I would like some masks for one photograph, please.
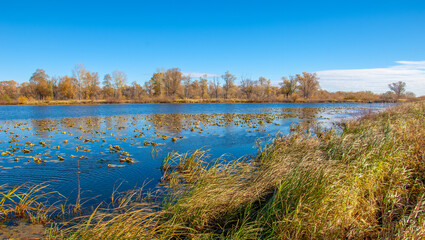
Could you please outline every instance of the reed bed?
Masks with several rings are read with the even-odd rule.
[[[265,148],[254,161],[222,164],[207,167],[202,171],[190,172],[190,179],[197,178],[185,188],[176,188],[169,203],[164,205],[166,212],[166,222],[170,227],[182,225],[191,230],[179,235],[179,238],[271,239],[326,239],[333,238],[342,239],[377,238],[421,238],[425,236],[424,222],[425,198],[424,178],[425,174],[425,103],[418,103],[395,107],[382,113],[370,113],[355,121],[349,121],[342,124],[342,134],[336,134],[334,130],[321,130],[316,128],[314,136],[307,129],[295,128],[291,135],[276,138],[273,143]]]

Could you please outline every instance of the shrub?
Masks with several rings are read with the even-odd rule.
[[[28,102],[28,98],[24,96],[20,96],[18,99],[19,104],[26,104]]]

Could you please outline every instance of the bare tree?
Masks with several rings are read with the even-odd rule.
[[[406,88],[406,83],[402,81],[400,81],[398,82],[392,83],[388,85],[391,91],[392,91],[396,94],[398,98],[405,94]]]
[[[73,76],[71,77],[75,79],[75,80],[77,91],[77,95],[79,100],[81,100],[83,93],[83,82],[87,71],[84,65],[85,64],[79,64],[75,65],[74,69],[72,71]]]
[[[213,90],[213,94],[210,95],[213,95],[214,93],[216,100],[218,97],[218,91],[220,87],[220,82],[218,78],[217,77],[213,77],[213,78],[210,82],[211,86]]]

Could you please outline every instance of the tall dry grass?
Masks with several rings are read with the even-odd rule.
[[[29,184],[23,184],[18,186],[12,187],[5,185],[0,185],[0,222],[7,222],[14,219],[25,219],[33,223],[45,223],[50,221],[51,214],[59,209],[47,202],[50,197],[60,195],[60,194],[54,191],[45,191],[48,189],[48,185],[44,184],[33,185]]]

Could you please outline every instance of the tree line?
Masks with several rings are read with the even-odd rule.
[[[206,75],[194,79],[189,75],[184,75],[178,67],[155,72],[150,79],[142,85],[133,80],[129,85],[127,75],[122,71],[116,70],[105,75],[100,79],[99,74],[88,70],[84,65],[78,64],[72,70],[72,74],[59,77],[51,77],[42,69],[38,69],[30,76],[29,81],[19,84],[14,80],[0,82],[0,102],[5,103],[24,103],[35,100],[105,100],[113,102],[127,100],[138,102],[170,102],[188,99],[206,101],[233,101],[237,100],[257,102],[278,101],[379,101],[392,100],[403,97],[414,97],[414,93],[405,92],[406,83],[402,82],[393,83],[389,85],[390,91],[384,94],[375,94],[369,91],[359,92],[338,92],[332,93],[321,89],[317,74],[305,72],[287,77],[283,77],[278,86],[273,86],[270,79],[263,77],[255,79],[240,76],[238,85],[236,76],[227,71],[221,76],[208,79]]]

